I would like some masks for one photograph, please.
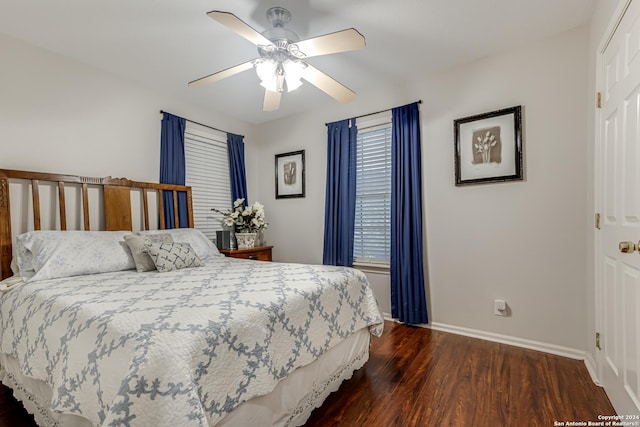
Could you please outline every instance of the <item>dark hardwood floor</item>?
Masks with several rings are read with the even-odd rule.
[[[555,421],[597,421],[598,415],[613,415],[615,412],[603,390],[593,384],[583,362],[543,353],[447,333],[386,322],[384,336],[379,339],[373,338],[370,359],[365,366],[328,398],[322,407],[315,410],[306,426],[438,426],[482,427],[507,426],[553,426]],[[14,399],[9,389],[0,385],[0,427],[35,426],[33,420]]]
[[[443,332],[386,322],[382,339],[372,338],[370,359],[364,367],[327,399],[322,407],[315,410],[306,426],[463,426],[467,427],[526,426],[553,426],[555,421],[598,421],[598,415],[613,415],[615,412],[604,391],[593,383],[583,362],[539,352]]]

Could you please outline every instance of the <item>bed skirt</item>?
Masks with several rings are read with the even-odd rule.
[[[343,381],[352,377],[353,373],[362,367],[369,358],[370,332],[364,327],[340,343],[310,364],[297,369],[278,384],[272,392],[266,395],[257,397],[243,403],[215,425],[224,427],[241,425],[264,426],[300,426],[305,423],[314,409],[320,407],[329,394],[337,390]],[[50,388],[43,382],[26,377],[21,374],[16,360],[4,354],[0,354],[0,381],[13,390],[13,394],[34,417],[38,426],[83,427],[94,427],[87,419],[77,415],[53,413],[48,409],[52,393]]]

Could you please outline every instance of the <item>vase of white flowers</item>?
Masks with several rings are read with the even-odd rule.
[[[244,206],[245,198],[239,198],[233,202],[233,210],[227,212],[223,212],[214,208],[211,210],[223,215],[223,225],[227,227],[234,227],[237,245],[239,249],[253,248],[256,244],[257,238],[262,236],[262,231],[267,228],[268,224],[265,220],[264,206],[260,202],[255,202],[250,205]]]

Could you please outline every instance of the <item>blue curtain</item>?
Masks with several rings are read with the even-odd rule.
[[[231,186],[232,202],[239,198],[245,198],[244,206],[247,206],[247,193],[246,178],[245,161],[243,136],[230,133],[227,133],[227,142],[230,176]]]
[[[352,266],[353,262],[356,182],[356,156],[357,130],[354,118],[328,124],[328,148],[327,167],[323,260],[323,264],[330,265]]]
[[[163,115],[161,133],[160,183],[181,185],[185,185],[185,159],[184,136],[186,121],[185,119],[165,112]],[[165,228],[169,229],[188,226],[187,209],[186,193],[178,193],[178,211],[180,224],[176,226],[175,221],[173,199],[172,194],[164,192],[163,201],[165,221]]]
[[[423,262],[423,234],[421,156],[420,124],[418,103],[415,103],[392,109],[392,174],[391,205],[391,256],[390,263],[392,316],[405,323],[412,324],[428,323],[428,317],[426,304]]]

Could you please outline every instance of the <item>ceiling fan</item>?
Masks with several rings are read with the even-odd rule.
[[[337,100],[343,103],[351,101],[355,95],[353,91],[303,60],[305,58],[360,49],[366,46],[364,36],[353,28],[348,29],[300,41],[299,36],[284,26],[291,21],[291,14],[287,9],[280,7],[273,7],[266,11],[267,18],[273,27],[260,33],[230,12],[210,11],[207,15],[257,46],[260,57],[235,66],[189,82],[190,87],[199,86],[218,81],[254,67],[265,91],[263,111],[273,111],[278,109],[280,105],[281,95],[284,90],[291,91],[299,87],[304,79]]]

